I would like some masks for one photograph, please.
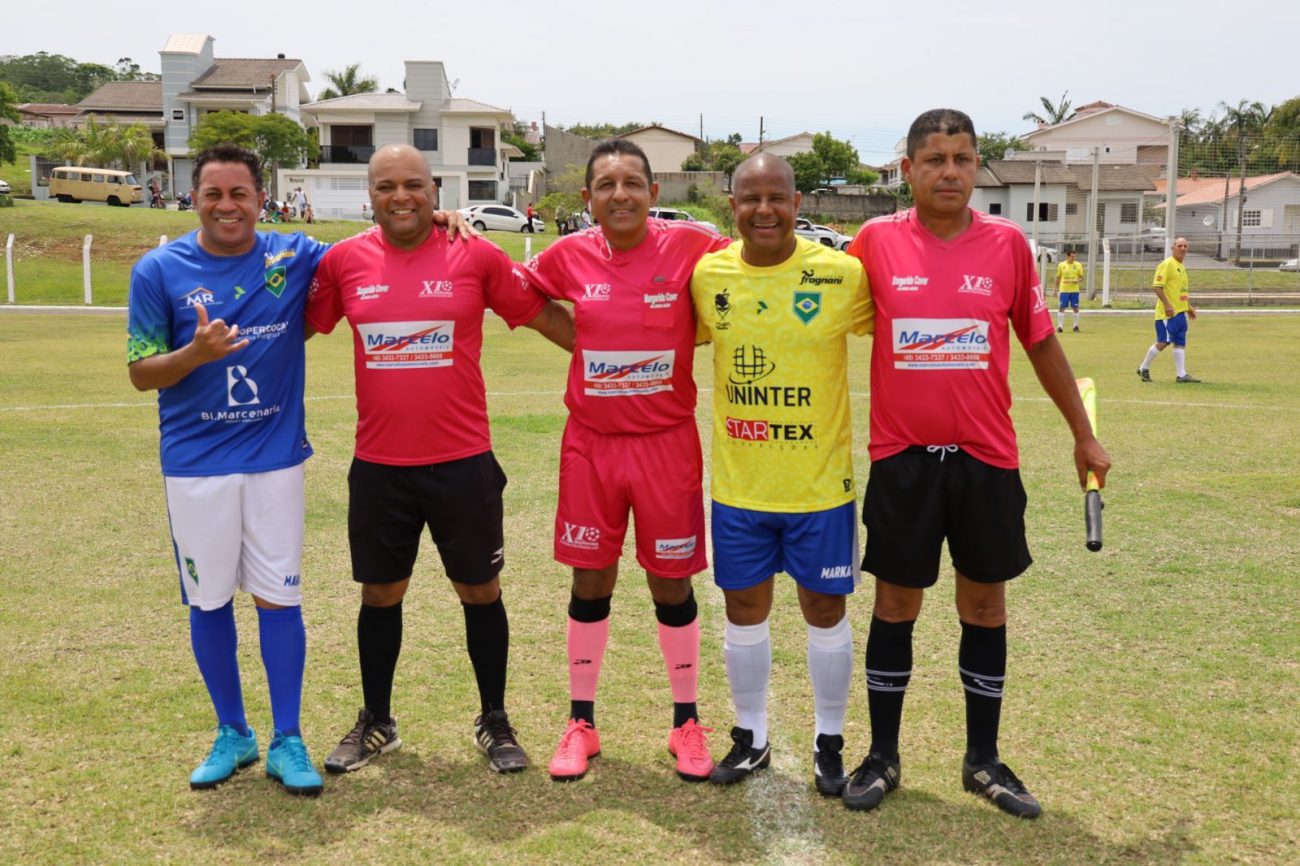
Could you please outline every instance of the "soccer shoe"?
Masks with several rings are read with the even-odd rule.
[[[841,735],[818,734],[815,741],[814,760],[814,779],[816,788],[821,795],[831,797],[840,797],[848,780],[843,767],[842,752],[844,741]]]
[[[770,744],[765,744],[760,750],[753,747],[753,731],[734,726],[730,733],[733,743],[731,750],[714,768],[709,776],[709,781],[716,784],[727,785],[738,783],[757,771],[767,767],[770,762]]]
[[[1175,383],[1201,383],[1201,380],[1188,374],[1176,378]]]
[[[323,788],[322,778],[312,764],[303,741],[300,736],[287,736],[276,731],[268,750],[266,765],[266,776],[278,781],[286,791],[292,794],[306,796],[315,796],[320,794]]]
[[[1062,333],[1065,331],[1064,330],[1062,326],[1058,326],[1056,330],[1057,330],[1057,333]]]
[[[506,710],[495,710],[479,717],[475,721],[474,738],[477,749],[488,758],[489,768],[498,773],[511,773],[523,771],[528,765],[527,755],[517,741],[515,729],[510,725]]]
[[[670,734],[668,746],[669,753],[676,758],[676,772],[681,779],[688,782],[706,782],[714,767],[714,763],[708,750],[706,735],[714,729],[700,726],[695,719],[689,719],[682,725],[673,729]]]
[[[849,810],[868,811],[877,807],[888,793],[896,789],[901,781],[901,763],[897,760],[889,760],[876,752],[871,752],[852,774],[842,792],[843,803]]]
[[[342,773],[356,770],[364,766],[374,757],[399,748],[401,744],[395,719],[386,724],[378,723],[368,709],[363,708],[359,713],[357,722],[353,729],[343,737],[339,744],[325,760],[325,769],[332,773]]]
[[[557,747],[549,766],[550,777],[556,781],[575,781],[582,778],[587,771],[589,759],[599,757],[601,750],[599,734],[593,726],[585,720],[575,720],[571,719]]]
[[[1152,381],[1149,370],[1138,367],[1137,372],[1142,382],[1148,383]]]
[[[1074,325],[1076,326],[1073,326],[1073,332],[1078,333],[1080,332],[1080,329],[1078,325]]]
[[[190,775],[190,788],[195,789],[206,789],[213,788],[230,778],[236,771],[257,761],[259,751],[255,732],[250,728],[247,736],[242,735],[231,725],[220,725],[212,747],[207,757]]]
[[[964,760],[962,770],[963,788],[969,792],[979,794],[989,799],[1002,810],[1017,817],[1028,819],[1038,818],[1042,811],[1039,803],[1010,769],[1000,762],[973,766]]]

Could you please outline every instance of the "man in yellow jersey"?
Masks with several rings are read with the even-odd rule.
[[[1189,318],[1197,319],[1197,311],[1189,301],[1188,278],[1183,262],[1188,249],[1187,238],[1180,237],[1175,240],[1171,255],[1157,267],[1153,282],[1153,291],[1157,299],[1154,311],[1156,338],[1136,372],[1143,382],[1151,382],[1149,367],[1159,353],[1172,344],[1177,383],[1198,383],[1202,381],[1188,374],[1185,361],[1185,349]]]
[[[852,633],[845,612],[845,596],[854,590],[859,575],[847,368],[847,333],[864,334],[871,329],[873,304],[860,261],[793,234],[800,201],[791,167],[779,157],[761,154],[742,162],[734,174],[731,207],[743,242],[704,257],[696,267],[691,284],[700,342],[714,342],[714,405],[712,479],[712,531],[715,581],[724,591],[727,621],[724,654],[737,719],[731,752],[714,768],[709,780],[721,784],[737,783],[770,763],[766,702],[771,663],[768,617],[772,606],[775,572],[782,571],[794,577],[808,632],[808,663],[815,703],[814,781],[821,794],[838,797],[847,780],[842,764],[843,722],[853,667]]]
[[[1081,280],[1084,272],[1082,263],[1076,261],[1076,254],[1074,250],[1069,250],[1065,261],[1058,264],[1056,278],[1059,303],[1056,332],[1063,333],[1065,312],[1069,307],[1073,312],[1073,332],[1079,332],[1079,293]]]

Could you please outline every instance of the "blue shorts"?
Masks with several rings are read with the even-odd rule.
[[[853,501],[829,510],[806,513],[767,512],[732,507],[713,501],[712,506],[712,533],[715,583],[724,590],[740,590],[756,586],[780,571],[787,573],[806,589],[829,595],[846,595],[853,592],[859,579],[856,505]]]
[[[1171,343],[1176,347],[1185,347],[1188,328],[1186,312],[1180,312],[1167,320],[1155,320],[1156,342],[1161,343]]]
[[[1080,302],[1080,294],[1077,290],[1072,292],[1059,292],[1059,309],[1064,310],[1068,308],[1078,309]]]

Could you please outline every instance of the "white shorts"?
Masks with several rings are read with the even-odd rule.
[[[303,464],[264,473],[195,477],[164,477],[165,489],[183,602],[210,611],[226,605],[239,588],[275,605],[298,606],[301,602],[301,567],[305,514],[305,473]]]

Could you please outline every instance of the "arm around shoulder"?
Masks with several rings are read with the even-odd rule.
[[[525,326],[536,331],[558,346],[569,352],[573,351],[575,332],[573,315],[569,309],[553,300],[548,299],[536,316],[526,322]]]

